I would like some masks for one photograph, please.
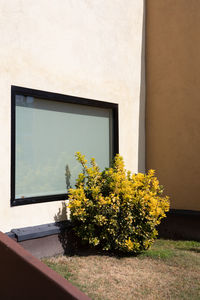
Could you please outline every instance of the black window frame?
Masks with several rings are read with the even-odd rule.
[[[15,150],[16,140],[15,133],[16,117],[16,113],[15,106],[16,108],[15,97],[17,95],[19,95],[35,97],[40,99],[61,102],[89,106],[103,108],[107,108],[112,110],[112,118],[113,124],[112,128],[113,140],[113,149],[112,158],[119,152],[119,140],[118,117],[118,104],[114,103],[95,100],[79,97],[50,92],[39,90],[22,87],[12,85],[11,88],[11,198],[10,205],[13,206],[24,205],[38,203],[65,200],[68,198],[67,192],[66,190],[66,194],[53,195],[43,196],[29,197],[21,199],[15,199]]]

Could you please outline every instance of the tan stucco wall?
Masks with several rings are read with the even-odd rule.
[[[161,182],[165,187],[166,193],[171,196],[171,208],[191,210],[200,210],[200,116],[199,118],[200,107],[200,0],[148,0],[146,10],[147,15],[146,24],[146,74],[147,78],[146,137],[146,158],[147,168],[151,168],[156,169]]]
[[[0,167],[1,171],[0,182],[0,230],[7,231],[13,228],[29,226],[46,223],[53,222],[55,215],[61,206],[61,202],[44,203],[14,207],[10,207],[10,142],[11,138],[10,87],[14,85],[47,91],[119,103],[119,142],[120,152],[124,157],[127,167],[135,172],[144,169],[144,122],[143,113],[139,119],[140,103],[144,103],[144,84],[141,91],[141,83],[143,12],[143,0],[103,0],[99,1],[87,0],[68,1],[64,0],[0,0],[0,88],[1,93],[0,104]],[[139,131],[141,131],[140,142],[141,160],[138,155],[139,149]]]

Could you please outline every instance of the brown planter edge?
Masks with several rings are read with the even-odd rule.
[[[66,297],[65,299],[89,300],[92,300],[82,292],[75,287],[60,275],[51,269],[39,260],[33,256],[33,255],[23,248],[16,242],[0,231],[0,254],[2,257],[4,253],[8,254],[11,256],[17,257],[18,261],[20,259],[21,264],[27,265],[28,269],[41,276],[42,276],[43,280],[47,282],[48,280],[48,284],[52,286],[54,290],[58,290],[60,292]],[[4,276],[5,269],[4,271],[1,267],[0,278]],[[11,299],[9,295],[9,288],[8,290],[8,298],[6,299]],[[23,286],[19,286],[19,289],[23,289]],[[12,266],[13,270],[15,269],[15,266]],[[8,267],[11,268],[11,266]],[[36,285],[36,283],[33,284]],[[48,295],[48,290],[47,293]]]

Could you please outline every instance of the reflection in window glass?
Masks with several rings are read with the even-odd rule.
[[[112,155],[112,109],[107,109],[82,105],[66,103],[57,101],[45,100],[20,95],[16,95],[15,99],[16,109],[16,150],[15,159],[16,163],[15,170],[15,198],[17,199],[38,196],[65,194],[70,186],[73,187],[78,174],[81,170],[79,163],[77,163],[74,156],[75,152],[79,151],[89,159],[94,156],[101,169],[109,166]]]

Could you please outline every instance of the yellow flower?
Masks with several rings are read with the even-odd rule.
[[[148,171],[148,175],[153,176],[155,175],[155,170],[151,169]]]
[[[133,242],[131,240],[129,236],[129,239],[125,241],[125,244],[128,250],[131,251],[133,250],[134,246]]]

